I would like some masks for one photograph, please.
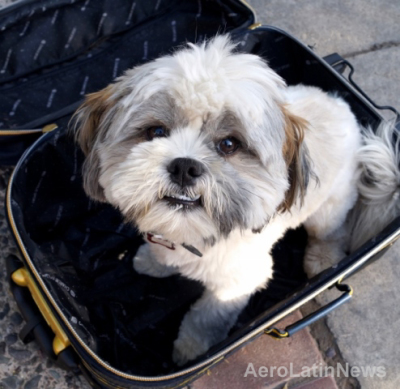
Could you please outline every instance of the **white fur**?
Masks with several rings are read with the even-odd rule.
[[[355,208],[351,211],[347,227],[348,230],[351,235],[350,244],[350,251],[353,251],[359,247],[367,240],[373,237],[377,234],[400,214],[400,150],[399,145],[400,139],[400,135],[397,131],[397,141],[394,137],[396,131],[393,123],[389,122],[381,125],[375,133],[370,129],[365,129],[363,136],[363,145],[358,152],[358,158],[362,171],[361,179],[358,181],[359,199]]]
[[[317,88],[304,86],[287,87],[282,79],[260,58],[254,55],[234,53],[228,37],[220,36],[206,44],[194,45],[129,71],[112,86],[112,95],[107,100],[113,106],[102,116],[103,135],[96,138],[88,160],[90,165],[95,152],[99,160],[98,179],[106,200],[117,207],[144,232],[156,232],[175,244],[175,250],[151,243],[141,247],[134,261],[136,271],[158,277],[167,276],[177,271],[185,276],[202,282],[207,287],[203,297],[195,303],[182,322],[174,350],[174,360],[179,364],[192,360],[226,337],[241,310],[255,291],[264,287],[272,276],[271,248],[287,230],[304,223],[310,238],[305,261],[306,270],[311,276],[339,259],[347,248],[348,240],[342,228],[349,210],[356,204],[361,167],[368,162],[359,152],[362,142],[361,130],[349,107],[341,98],[328,95]],[[304,198],[296,201],[288,212],[277,212],[290,185],[288,171],[282,151],[285,140],[283,104],[288,112],[306,120],[308,124],[302,149],[307,152],[312,172]],[[204,207],[188,212],[168,206],[161,198],[176,193],[176,186],[172,185],[166,167],[174,158],[190,158],[201,162],[206,170],[193,187],[185,188],[186,195],[202,195]],[[243,144],[250,149],[228,158],[219,155],[211,145],[233,128],[220,128],[224,122],[218,120],[227,112],[233,112],[240,125]],[[128,138],[156,120],[163,122],[175,110],[170,137],[137,142],[129,146]],[[204,254],[201,258],[182,247],[182,243],[194,246]],[[85,108],[77,116],[82,122],[88,112]],[[263,226],[261,233],[252,232]],[[92,193],[88,184],[85,190]]]

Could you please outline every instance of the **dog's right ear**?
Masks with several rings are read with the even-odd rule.
[[[84,189],[87,195],[93,199],[98,201],[105,202],[104,190],[99,183],[100,163],[98,152],[99,140],[107,130],[107,126],[106,114],[113,105],[111,98],[113,84],[104,89],[86,96],[86,99],[73,116],[72,121],[76,140],[86,157],[85,161],[82,168],[83,182]]]
[[[285,195],[285,199],[279,209],[281,212],[290,211],[290,209],[297,199],[299,199],[301,205],[302,204],[310,177],[311,176],[315,176],[311,169],[311,162],[309,158],[307,149],[304,143],[304,136],[308,126],[308,122],[304,119],[292,113],[284,106],[282,106],[282,111],[285,121],[285,141],[283,151],[284,158],[288,169],[289,187]]]

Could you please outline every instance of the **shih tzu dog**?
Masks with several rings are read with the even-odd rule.
[[[190,44],[174,53],[129,70],[105,89],[89,95],[76,114],[76,137],[87,158],[83,167],[84,189],[92,199],[110,203],[120,210],[128,222],[134,223],[148,242],[138,250],[133,266],[138,272],[156,277],[165,277],[178,272],[205,285],[206,291],[185,316],[174,344],[173,360],[181,365],[205,352],[213,345],[224,339],[251,295],[265,286],[272,275],[271,248],[288,229],[304,224],[309,236],[304,268],[311,276],[342,258],[346,250],[355,248],[399,214],[399,154],[392,145],[393,127],[387,126],[377,135],[360,127],[349,107],[340,97],[329,95],[316,88],[302,85],[290,87],[259,56],[237,52],[228,36],[220,36],[199,45]],[[361,222],[359,215],[352,215],[350,223],[358,232],[352,234],[344,220],[358,200],[368,211]]]

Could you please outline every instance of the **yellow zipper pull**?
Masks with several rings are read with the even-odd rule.
[[[262,27],[262,23],[255,23],[251,25],[247,28],[250,30],[254,30],[260,27],[261,25]]]
[[[47,133],[52,131],[58,128],[58,125],[54,123],[50,124],[49,124],[43,127],[42,130],[43,133]]]
[[[7,129],[1,130],[0,128],[0,136],[6,136],[25,135],[37,133],[47,133],[52,131],[58,128],[58,125],[54,123],[47,125],[40,129]]]
[[[29,272],[25,267],[21,267],[21,268],[13,272],[11,276],[13,282],[22,287],[27,287],[31,293],[32,297],[48,325],[53,331],[55,335],[53,342],[53,352],[57,355],[70,345],[70,341],[52,311],[49,305],[44,298],[42,293],[31,274]]]

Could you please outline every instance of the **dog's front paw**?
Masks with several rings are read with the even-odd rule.
[[[178,272],[177,268],[164,265],[155,260],[149,248],[149,243],[141,246],[133,259],[133,266],[136,271],[140,274],[144,274],[150,276],[158,278],[164,278],[172,275]]]
[[[178,337],[174,343],[174,348],[172,356],[174,362],[179,366],[183,365],[189,361],[194,359],[208,350],[207,341],[200,341],[186,333],[186,334],[180,333]]]
[[[345,255],[344,251],[341,248],[336,242],[325,241],[321,241],[316,239],[312,239],[309,243],[306,252],[304,260],[304,270],[308,276],[310,278],[320,273],[324,270],[328,268],[337,264]]]
[[[329,266],[325,265],[325,260],[318,258],[306,256],[304,262],[304,270],[308,277],[309,278],[311,278],[320,273]]]

